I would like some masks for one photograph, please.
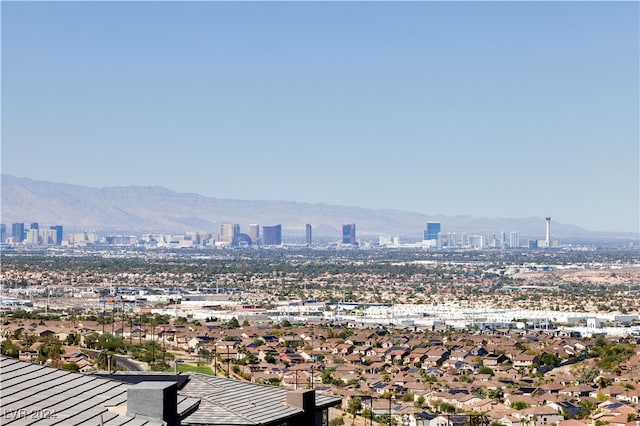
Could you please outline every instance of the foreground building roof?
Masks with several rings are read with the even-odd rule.
[[[85,375],[0,356],[0,424],[17,426],[30,424],[47,425],[146,425],[150,426],[163,425],[268,426],[274,425],[303,426],[319,425],[327,422],[327,407],[341,405],[341,398],[317,393],[312,390],[290,391],[284,388],[198,374],[189,374],[187,378],[164,374],[115,374],[107,378],[94,375]]]
[[[256,384],[252,383],[199,374],[190,374],[190,379],[181,390],[180,394],[201,399],[198,410],[189,415],[182,420],[182,425],[264,425],[300,416],[304,412],[303,408],[289,404],[288,399],[292,392],[280,387]],[[333,406],[340,405],[342,398],[314,393],[315,403],[315,410],[321,410]]]
[[[2,425],[16,425],[41,424],[82,425],[93,424],[138,426],[139,425],[161,425],[162,422],[132,417],[109,410],[109,407],[117,407],[126,403],[128,386],[123,383],[25,362],[2,356],[0,360],[0,412]]]

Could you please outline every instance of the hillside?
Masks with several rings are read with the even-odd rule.
[[[3,223],[22,222],[28,223],[59,224],[70,230],[93,230],[105,232],[180,232],[191,231],[216,232],[221,223],[238,223],[245,232],[251,222],[266,225],[282,224],[284,234],[303,235],[306,223],[312,223],[315,237],[339,237],[342,223],[356,223],[359,235],[393,234],[418,240],[427,221],[438,221],[442,223],[442,232],[486,233],[516,230],[523,236],[544,237],[545,223],[543,218],[480,218],[469,216],[434,216],[388,209],[371,209],[320,204],[274,201],[219,199],[191,193],[179,193],[160,187],[141,187],[137,186],[97,188],[32,180],[3,174],[1,185],[1,214]],[[555,237],[592,237],[600,235],[572,225],[554,223],[551,228]]]

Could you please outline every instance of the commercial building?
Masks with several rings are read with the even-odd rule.
[[[24,241],[25,237],[25,228],[24,223],[13,223],[12,226],[12,235],[13,243],[21,243]]]
[[[512,231],[509,235],[509,246],[512,248],[519,248],[520,246],[520,236],[518,232]]]
[[[282,243],[281,225],[280,224],[273,226],[262,226],[262,245],[281,245]]]
[[[424,232],[423,236],[423,240],[438,240],[438,236],[441,231],[441,226],[440,222],[427,222],[426,226],[426,230]]]
[[[306,230],[306,244],[309,246],[313,245],[312,244],[312,225],[307,223],[305,228]]]
[[[347,224],[343,225],[342,238],[342,243],[344,244],[348,244],[354,246],[356,245],[356,225],[357,224],[353,223],[351,224]]]
[[[50,230],[56,231],[55,232],[55,240],[53,243],[54,245],[59,246],[62,244],[63,236],[63,226],[61,225],[53,225],[55,226],[50,226]]]
[[[252,240],[254,244],[260,244],[260,232],[259,225],[257,224],[250,224],[249,227],[249,235]]]
[[[30,228],[27,232],[25,243],[28,245],[38,245],[40,244],[39,231],[36,227],[36,229]]]
[[[224,223],[219,226],[218,241],[221,242],[231,243],[233,240],[235,227],[238,226],[238,230],[240,225],[235,225],[231,223]]]

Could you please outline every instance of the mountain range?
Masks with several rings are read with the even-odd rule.
[[[282,224],[283,237],[304,235],[306,223],[312,224],[314,237],[340,238],[342,224],[356,223],[358,236],[396,235],[416,241],[421,239],[427,221],[442,222],[442,232],[462,232],[483,234],[516,231],[531,238],[544,239],[546,221],[541,217],[517,218],[483,218],[468,216],[427,215],[390,209],[375,209],[297,202],[224,199],[213,198],[191,193],[178,193],[162,187],[147,187],[135,186],[98,188],[34,180],[1,174],[1,206],[0,211],[2,223],[37,222],[47,225],[63,225],[68,231],[93,230],[104,233],[142,233],[147,232],[180,233],[195,231],[216,233],[221,223],[236,223],[241,225],[242,232],[247,232],[249,224],[271,225]],[[588,238],[606,235],[589,231],[574,225],[552,222],[552,235],[558,238]]]

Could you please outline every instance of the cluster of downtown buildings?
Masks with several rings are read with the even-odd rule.
[[[11,236],[7,236],[7,229],[6,224],[0,224],[0,242],[15,245],[46,246],[60,246],[63,242],[63,225],[53,225],[48,227],[40,228],[39,223],[35,222],[30,224],[29,228],[26,228],[24,223],[13,223],[11,227]]]
[[[10,236],[6,224],[0,224],[0,243],[14,247],[54,247],[58,246],[73,247],[98,246],[139,246],[147,248],[226,247],[283,246],[282,225],[262,226],[250,223],[248,233],[241,232],[240,224],[224,223],[220,225],[217,233],[188,232],[181,235],[160,234],[124,235],[112,235],[100,236],[96,231],[83,231],[64,234],[62,225],[42,227],[36,221],[27,228],[24,223],[12,223]],[[549,228],[550,218],[547,218],[547,234],[545,240],[527,240],[524,246],[521,241],[519,232],[515,231],[486,235],[480,235],[468,233],[442,233],[440,222],[427,222],[421,241],[406,246],[433,249],[460,248],[464,249],[507,248],[527,248],[531,249],[551,247]],[[357,238],[355,222],[342,225],[342,235],[338,244],[347,247],[358,247],[362,242]],[[400,247],[399,236],[384,234],[379,237],[377,245],[382,247]],[[312,224],[305,224],[305,245],[310,246],[314,244]],[[368,242],[365,245],[376,245]]]

